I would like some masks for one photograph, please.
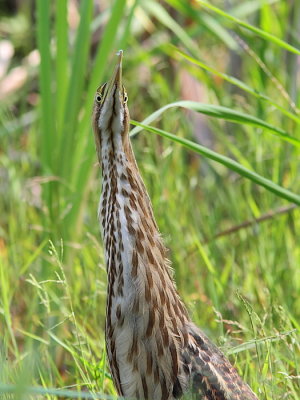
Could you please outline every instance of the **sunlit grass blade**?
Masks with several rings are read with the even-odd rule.
[[[296,329],[290,331],[278,333],[278,335],[276,336],[266,337],[258,339],[255,339],[241,344],[229,350],[228,350],[227,354],[234,354],[248,350],[252,348],[254,348],[258,345],[265,345],[268,343],[282,340],[285,336],[289,336],[297,331]]]
[[[232,170],[240,175],[265,188],[278,196],[296,204],[300,205],[300,196],[280,186],[269,180],[250,170],[233,160],[209,149],[205,147],[195,143],[189,140],[179,137],[169,132],[147,125],[139,123],[135,121],[131,121],[132,124],[137,126],[148,131],[159,135],[167,138],[182,145],[190,150],[202,155],[219,163],[223,165]]]
[[[169,46],[171,55],[175,52],[183,57],[187,60],[207,71],[215,75],[220,77],[226,81],[248,93],[260,99],[265,101],[279,110],[285,115],[300,125],[300,120],[297,116],[275,102],[271,98],[256,90],[252,88],[248,85],[242,81],[234,77],[227,74],[223,73],[216,69],[211,67],[204,63],[185,53],[181,50],[175,46],[170,44]]]
[[[214,6],[206,2],[201,0],[197,0],[202,6],[214,12],[215,14],[220,15],[237,24],[243,27],[256,34],[270,43],[271,42],[284,49],[296,54],[300,55],[300,50],[291,45],[277,37],[265,31],[243,21],[233,16]]]
[[[181,107],[201,113],[212,117],[219,118],[232,122],[237,123],[254,126],[266,129],[281,139],[290,143],[297,146],[300,146],[300,140],[291,136],[281,128],[278,128],[260,119],[255,117],[248,114],[245,114],[239,111],[233,110],[222,106],[206,104],[198,102],[190,101],[180,101],[171,103],[159,109],[146,118],[143,122],[144,124],[148,124],[152,122],[158,118],[162,113],[171,108],[176,107]],[[135,134],[141,130],[140,128],[136,127],[131,131],[131,135]]]

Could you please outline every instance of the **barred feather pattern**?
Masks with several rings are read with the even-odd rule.
[[[258,399],[247,384],[243,382],[234,368],[220,351],[191,321],[186,309],[177,292],[169,262],[166,258],[166,250],[153,215],[152,207],[133,154],[128,134],[129,113],[116,87],[110,102],[106,101],[102,109],[96,104],[94,110],[94,129],[98,155],[102,169],[102,191],[98,213],[102,228],[108,279],[108,287],[106,317],[106,337],[107,353],[113,380],[119,394],[130,398],[154,400],[174,400],[191,393],[189,399],[220,400],[253,400]]]

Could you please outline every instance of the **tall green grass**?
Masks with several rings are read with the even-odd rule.
[[[295,71],[299,49],[298,5],[274,0],[235,2],[227,10],[218,2],[166,0],[162,2],[139,0],[131,2],[116,0],[100,15],[96,15],[93,0],[79,2],[79,24],[75,30],[69,26],[68,0],[37,0],[35,4],[36,26],[36,43],[41,59],[34,85],[27,85],[15,96],[6,99],[1,106],[1,173],[0,288],[0,395],[12,393],[20,400],[25,393],[31,398],[88,398],[102,398],[116,394],[106,364],[103,327],[105,315],[106,274],[96,214],[100,188],[90,120],[95,89],[109,76],[115,52],[122,47],[124,51],[124,79],[129,96],[129,106],[134,126],[131,133],[135,152],[175,269],[177,286],[195,320],[224,351],[261,399],[299,399],[299,348],[300,292],[299,209],[290,207],[282,214],[283,206],[300,203],[299,162],[299,80]],[[202,92],[201,99],[182,98],[187,74]],[[31,107],[25,99],[38,83],[39,103]],[[209,130],[209,146],[204,143],[202,133]],[[240,66],[230,63],[235,58]]]
[[[90,115],[95,89],[103,79],[104,69],[112,48],[117,46],[116,35],[123,33],[119,27],[126,3],[120,0],[114,2],[100,42],[96,49],[93,65],[87,82],[88,59],[91,48],[93,8],[93,0],[88,0],[80,3],[80,20],[73,48],[69,50],[68,43],[68,37],[67,0],[58,1],[54,16],[55,24],[55,42],[56,50],[51,58],[50,32],[53,27],[50,10],[51,1],[37,1],[37,33],[38,45],[41,56],[40,74],[41,96],[41,129],[42,167],[45,174],[52,174],[61,179],[61,185],[54,183],[45,195],[52,196],[47,203],[50,215],[50,219],[54,232],[67,234],[81,231],[81,225],[82,213],[80,209],[85,206],[84,200],[86,197],[84,193],[91,171],[93,156],[93,149],[90,138]],[[81,196],[76,195],[81,192]]]

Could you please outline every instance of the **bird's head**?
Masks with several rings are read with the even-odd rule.
[[[124,142],[128,142],[129,114],[127,103],[128,97],[125,89],[122,83],[122,62],[123,52],[121,49],[117,54],[118,58],[116,66],[111,78],[109,81],[98,88],[95,95],[93,114],[93,127],[99,162],[101,157],[101,145],[105,136],[113,139],[113,136],[119,135]]]

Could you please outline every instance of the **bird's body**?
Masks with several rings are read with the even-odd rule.
[[[99,209],[99,218],[101,222],[108,276],[108,288],[106,318],[106,334],[107,354],[113,379],[119,394],[129,398],[156,400],[172,400],[180,398],[186,393],[193,392],[191,399],[220,400],[254,400],[258,398],[242,380],[226,358],[192,322],[176,290],[165,248],[153,215],[152,206],[137,166],[128,135],[129,119],[127,104],[127,95],[121,81],[121,64],[122,52],[112,80],[97,91],[94,108],[93,121],[97,151],[102,170],[102,191]]]

